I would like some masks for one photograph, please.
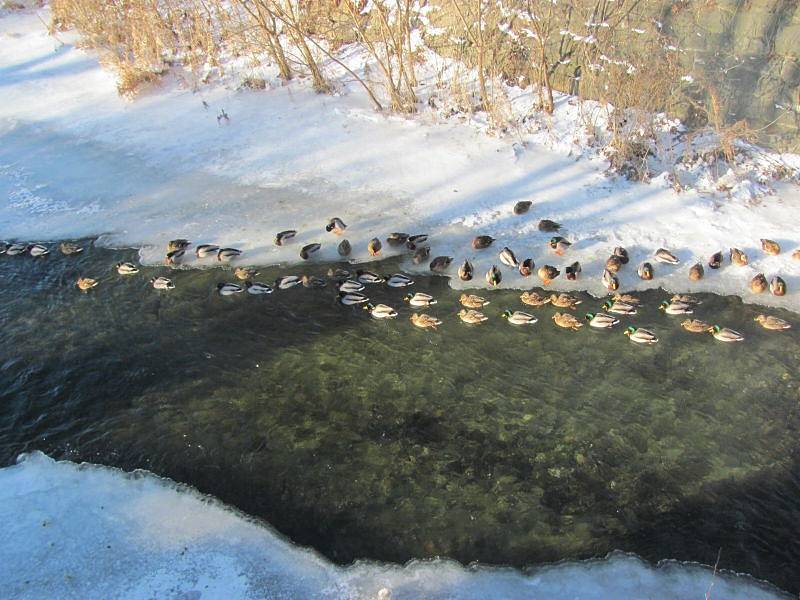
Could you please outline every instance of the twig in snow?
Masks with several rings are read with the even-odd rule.
[[[230,122],[230,119],[228,115],[225,111],[224,109],[220,109],[220,113],[217,115],[217,119],[218,125],[221,125],[222,120],[225,120],[226,124]]]
[[[719,563],[721,556],[721,546],[718,551],[718,555],[714,567],[711,580],[708,588],[705,594],[705,600],[711,600],[711,591],[714,585],[714,581],[718,568]]]

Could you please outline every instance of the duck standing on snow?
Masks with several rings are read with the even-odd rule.
[[[420,265],[428,259],[430,255],[430,246],[421,246],[414,251],[412,258],[412,262],[416,265]]]
[[[473,249],[477,250],[481,250],[490,247],[492,243],[496,240],[490,236],[486,235],[479,235],[474,238],[471,245]]]
[[[644,262],[637,268],[637,273],[642,280],[652,280],[654,275],[653,268],[650,262]]]
[[[605,265],[605,269],[611,273],[615,274],[619,271],[623,264],[620,258],[615,255],[611,255],[606,261]]]
[[[628,336],[631,341],[637,343],[651,345],[657,343],[658,339],[652,331],[642,328],[630,326],[625,330],[624,335]]]
[[[518,216],[527,213],[532,205],[532,201],[518,201],[514,206],[512,210],[513,214]]]
[[[366,303],[363,308],[368,311],[373,318],[379,320],[383,320],[396,318],[399,314],[391,307],[384,304],[380,304],[374,305],[370,303]]]
[[[692,281],[697,281],[701,280],[704,276],[704,271],[703,267],[700,263],[696,263],[690,268],[688,277]]]
[[[780,245],[776,242],[772,240],[768,239],[761,239],[760,242],[761,242],[762,250],[766,253],[772,255],[776,255],[780,254],[781,250]]]
[[[59,249],[62,254],[66,256],[74,255],[82,252],[83,248],[77,244],[70,242],[63,242],[59,245]]]
[[[534,316],[528,313],[521,311],[517,311],[505,310],[501,315],[501,317],[506,319],[510,324],[519,326],[524,325],[531,325],[537,323],[538,319]]]
[[[547,219],[543,219],[539,221],[538,226],[539,231],[546,232],[556,232],[560,230],[561,224],[551,220]]]
[[[276,234],[274,241],[275,245],[282,246],[286,242],[293,238],[298,234],[297,230],[285,230]]]
[[[458,272],[459,278],[463,281],[472,281],[474,272],[472,264],[466,259],[463,264],[459,268]]]
[[[654,259],[659,262],[675,265],[680,263],[679,259],[672,253],[668,250],[663,248],[659,248],[654,254]]]
[[[400,232],[393,232],[388,235],[386,239],[387,242],[390,246],[395,247],[403,245],[408,241],[409,234]]]
[[[793,252],[792,257],[795,261],[796,260],[800,261],[800,249],[798,249]]]
[[[551,317],[557,326],[568,329],[577,330],[584,325],[575,317],[568,313],[563,313],[557,312]]]
[[[475,295],[462,294],[459,300],[460,304],[466,308],[477,309],[481,308],[490,303],[482,297]]]
[[[410,306],[421,307],[427,307],[436,304],[437,302],[433,297],[427,294],[420,292],[418,292],[413,294],[409,293],[404,297],[404,301],[409,302]]]
[[[430,262],[429,267],[432,272],[436,272],[440,273],[446,271],[452,262],[454,257],[444,256],[437,256]]]
[[[411,315],[410,320],[416,327],[423,329],[431,329],[436,330],[438,326],[443,322],[431,316],[424,313],[419,314],[415,313]]]
[[[762,314],[755,317],[754,321],[758,322],[764,328],[770,330],[785,330],[791,328],[791,324],[786,321],[777,317],[771,316],[767,316]]]
[[[382,244],[378,238],[372,238],[368,243],[368,251],[369,255],[374,257],[379,256],[382,248]]]
[[[544,285],[548,285],[555,279],[560,275],[560,271],[556,268],[550,265],[544,265],[538,269],[537,273],[539,277],[542,281]]]
[[[348,226],[338,217],[333,217],[335,218],[330,219],[325,228],[327,232],[331,232],[337,235],[342,235]]]
[[[707,333],[711,325],[704,321],[697,319],[686,319],[681,323],[681,327],[685,330],[694,333]]]
[[[418,246],[419,246],[428,240],[428,234],[416,234],[408,236],[406,243],[406,247],[410,250],[416,250]]]
[[[220,248],[217,253],[217,258],[218,262],[228,262],[242,255],[242,251],[238,249],[229,247],[227,248]]]
[[[749,284],[750,289],[753,293],[758,294],[764,293],[769,287],[768,283],[765,277],[762,273],[757,273],[751,280]]]
[[[196,257],[200,259],[209,257],[218,253],[219,249],[219,245],[209,244],[203,244],[196,247],[195,251]]]
[[[591,327],[600,328],[610,328],[619,323],[620,321],[615,317],[601,312],[596,313],[586,313],[585,318]]]
[[[708,330],[713,336],[717,340],[725,342],[740,342],[744,341],[744,337],[740,333],[728,328],[723,328],[718,325],[709,328]]]
[[[470,309],[461,309],[458,314],[459,318],[465,323],[475,325],[485,322],[488,318],[482,313],[476,310]]]
[[[487,282],[490,286],[495,287],[501,283],[502,279],[502,274],[498,268],[494,265],[492,265],[486,274],[485,278]]]
[[[746,254],[742,251],[736,248],[730,248],[730,257],[732,264],[739,266],[745,266],[749,264],[749,260]]]
[[[350,255],[352,251],[352,247],[350,242],[346,239],[343,239],[337,247],[337,251],[339,255],[345,257]]]
[[[504,264],[510,267],[514,268],[518,268],[518,261],[512,250],[505,246],[501,251],[499,255],[500,261]]]
[[[178,250],[184,250],[192,244],[189,240],[181,238],[177,238],[179,239],[170,240],[167,245],[167,254]]]
[[[629,263],[629,256],[627,250],[623,247],[615,247],[611,255],[618,257],[623,265]]]
[[[578,277],[581,272],[581,264],[577,261],[565,267],[565,273],[566,279],[572,281],[577,281]]]
[[[177,265],[181,263],[185,255],[185,249],[178,249],[167,253],[165,259],[165,264],[170,266]]]
[[[604,286],[610,291],[616,291],[619,287],[619,279],[608,270],[604,269],[602,277],[602,282]]]
[[[535,264],[532,258],[527,258],[520,262],[518,267],[521,277],[528,277],[532,275]]]
[[[304,245],[300,251],[300,255],[301,259],[305,260],[309,260],[313,254],[317,253],[321,249],[321,244],[317,243],[312,243],[310,244]]]
[[[786,293],[786,284],[784,280],[778,276],[774,276],[770,282],[770,289],[771,293],[775,296],[784,296]]]
[[[132,263],[128,262],[119,262],[115,264],[115,268],[118,274],[127,276],[139,273],[139,268]]]
[[[562,256],[569,248],[572,244],[564,238],[560,236],[557,236],[550,239],[548,243],[551,250],[555,252],[556,255]]]
[[[723,260],[723,254],[721,251],[712,255],[708,262],[708,266],[712,269],[718,269],[722,266]]]

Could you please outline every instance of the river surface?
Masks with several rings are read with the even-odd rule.
[[[566,331],[553,326],[551,307],[525,309],[513,290],[486,291],[488,323],[468,327],[457,319],[458,295],[443,277],[417,277],[413,290],[434,294],[439,303],[427,311],[444,321],[437,332],[412,328],[403,291],[370,285],[367,294],[400,310],[398,320],[377,322],[360,309],[337,305],[332,287],[312,291],[301,287],[264,296],[218,296],[216,283],[233,280],[231,270],[144,268],[136,276],[120,277],[112,267],[118,260],[137,260],[136,251],[102,249],[85,240],[87,250],[77,257],[0,257],[0,466],[11,465],[19,453],[40,450],[54,457],[151,471],[191,485],[268,522],[296,542],[312,546],[339,563],[367,558],[403,562],[414,557],[447,556],[462,561],[521,566],[569,558],[588,558],[621,548],[654,561],[668,557],[714,564],[721,549],[720,566],[752,574],[795,593],[800,589],[800,439],[800,326],[780,333],[763,330],[752,318],[763,310],[733,297],[702,295],[696,316],[743,332],[745,343],[724,345],[706,334],[689,334],[656,308],[667,293],[657,290],[640,294],[645,308],[613,330]],[[652,328],[661,340],[653,348],[633,344],[621,333],[627,324]],[[532,327],[512,327],[498,315],[506,308],[530,310],[540,318]],[[171,276],[177,289],[157,293],[147,282],[157,273]],[[73,285],[78,275],[99,278],[100,286],[84,294]],[[255,279],[271,283],[278,275],[304,272],[266,268]],[[584,294],[577,315],[599,308],[601,302]],[[371,263],[370,269],[391,274],[398,264]],[[797,324],[795,314],[771,308],[768,312]],[[305,272],[323,276],[330,265],[308,267]]]

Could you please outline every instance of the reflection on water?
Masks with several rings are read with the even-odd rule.
[[[744,344],[727,344],[679,330],[680,317],[668,317],[656,310],[663,292],[641,293],[646,308],[624,322],[654,329],[662,341],[652,348],[631,344],[619,330],[558,330],[550,320],[554,308],[533,309],[541,321],[532,327],[514,328],[498,316],[505,307],[523,309],[516,292],[489,291],[488,322],[479,327],[463,325],[456,316],[458,296],[441,276],[417,281],[416,288],[440,299],[430,311],[444,321],[438,332],[418,331],[407,321],[411,309],[401,301],[404,291],[369,286],[369,295],[401,310],[397,321],[375,322],[362,309],[337,306],[332,289],[297,288],[262,297],[245,294],[223,298],[214,292],[217,282],[232,280],[231,272],[148,269],[125,279],[111,269],[115,261],[135,259],[135,252],[92,249],[77,257],[0,257],[0,459],[9,465],[20,452],[39,449],[53,456],[149,470],[186,482],[269,521],[292,538],[344,563],[363,556],[398,561],[433,555],[516,565],[601,555],[614,548],[634,551],[652,560],[669,557],[713,563],[722,547],[722,567],[745,571],[796,592],[800,587],[796,566],[800,560],[800,467],[797,455],[800,396],[800,326],[783,333],[767,332],[752,321],[759,310],[734,298],[705,296],[696,316],[743,332]],[[146,282],[158,273],[169,274],[178,288],[156,293]],[[85,295],[73,287],[78,275],[100,278],[100,287]],[[280,271],[265,268],[256,279],[271,282]],[[598,308],[601,303],[585,295],[581,309]],[[770,313],[796,323],[795,315],[771,309]],[[322,264],[308,274],[323,274]]]

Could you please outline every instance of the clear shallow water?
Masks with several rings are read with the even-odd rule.
[[[762,330],[751,320],[760,311],[733,298],[706,296],[697,316],[740,330],[748,339],[742,345],[727,345],[679,330],[680,317],[666,317],[656,309],[663,292],[640,294],[647,307],[629,321],[656,330],[662,341],[652,349],[633,345],[617,331],[563,331],[549,321],[553,308],[535,309],[541,321],[531,328],[513,328],[497,316],[505,306],[522,308],[516,292],[491,291],[490,321],[481,327],[464,326],[456,317],[458,296],[442,277],[419,280],[415,288],[440,298],[431,312],[445,321],[438,332],[421,332],[410,325],[400,289],[368,288],[374,298],[402,308],[397,322],[374,322],[363,311],[335,305],[332,290],[295,289],[263,297],[218,297],[215,283],[232,278],[220,270],[170,272],[178,288],[168,293],[155,293],[146,281],[161,269],[145,269],[137,276],[121,279],[111,268],[116,261],[135,258],[135,252],[92,249],[79,257],[0,257],[0,460],[9,465],[20,452],[38,449],[56,457],[145,469],[191,484],[269,522],[297,542],[313,546],[340,563],[363,557],[396,561],[435,555],[517,565],[602,555],[613,549],[631,550],[651,560],[669,557],[713,564],[721,546],[723,567],[747,572],[795,592],[800,586],[795,566],[800,558],[800,499],[797,430],[800,419],[800,341],[797,328],[781,334]],[[100,287],[85,295],[73,288],[78,275],[100,277]],[[256,279],[269,282],[280,272],[269,268]],[[600,305],[587,296],[580,308]],[[795,323],[795,314],[773,313]]]

